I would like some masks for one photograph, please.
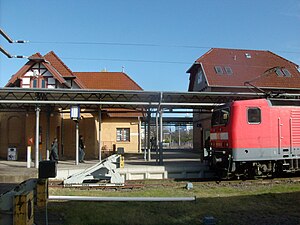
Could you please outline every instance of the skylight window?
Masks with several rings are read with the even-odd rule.
[[[251,54],[249,53],[245,53],[245,57],[249,59],[252,58]]]
[[[221,66],[216,66],[214,67],[217,74],[223,74],[223,70]]]
[[[281,69],[280,70],[279,68],[275,70],[276,74],[279,76],[284,76],[284,75]]]
[[[279,68],[275,70],[276,74],[281,77],[291,77],[292,76],[288,69],[284,68]]]
[[[233,72],[231,68],[232,67],[227,67],[229,66],[225,67],[225,70],[228,75],[232,75],[233,73]]]
[[[291,74],[288,69],[284,68],[282,70],[285,76],[290,77],[291,77]]]

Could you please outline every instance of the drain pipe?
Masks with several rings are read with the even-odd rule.
[[[107,202],[171,202],[190,201],[196,201],[196,197],[104,197],[84,196],[49,196],[48,200],[57,201],[88,201]]]

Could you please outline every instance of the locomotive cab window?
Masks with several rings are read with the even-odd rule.
[[[248,123],[253,124],[257,124],[261,123],[261,112],[260,108],[256,108],[258,107],[254,108],[248,108]]]
[[[230,112],[229,108],[223,108],[221,109],[215,110],[212,115],[211,125],[214,126],[227,125],[229,118]]]

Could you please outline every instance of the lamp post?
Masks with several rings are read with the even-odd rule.
[[[78,105],[72,105],[70,109],[70,117],[75,123],[76,128],[74,129],[76,130],[75,135],[75,139],[76,143],[75,152],[76,157],[75,164],[78,165],[79,163],[79,128],[80,112],[80,106]]]

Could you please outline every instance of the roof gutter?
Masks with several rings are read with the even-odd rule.
[[[209,87],[214,88],[249,88],[246,86],[230,86],[214,85],[209,85]],[[299,92],[299,88],[290,88],[274,87],[262,87],[260,86],[259,88],[269,89],[273,89],[288,90],[298,90]]]

